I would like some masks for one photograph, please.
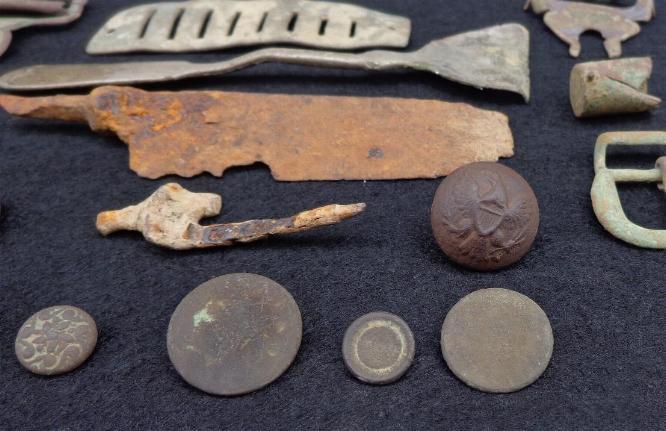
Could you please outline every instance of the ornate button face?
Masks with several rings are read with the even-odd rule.
[[[56,375],[66,373],[73,370],[82,364],[92,353],[96,344],[98,334],[96,324],[90,315],[77,307],[67,306],[54,306],[42,310],[30,317],[20,329],[15,342],[15,349],[18,360],[27,369],[35,374],[46,375]]]
[[[412,332],[406,323],[396,315],[383,312],[375,312],[364,315],[352,323],[345,333],[343,343],[343,358],[348,369],[355,377],[364,382],[374,384],[386,384],[394,382],[404,375],[411,365],[413,360],[415,349],[415,344]]]
[[[444,358],[450,370],[467,385],[483,391],[501,393],[517,391],[531,384],[538,379],[548,366],[553,350],[553,335],[549,320],[544,311],[533,301],[527,297],[514,291],[503,289],[483,289],[472,293],[460,300],[447,314],[441,331],[441,347]]]
[[[450,259],[468,268],[483,271],[495,270],[511,265],[520,259],[529,251],[537,234],[539,223],[539,209],[537,200],[530,186],[521,176],[511,169],[501,164],[490,162],[477,162],[462,167],[443,180],[436,192],[431,211],[431,220],[433,232],[440,247]]]
[[[253,274],[229,274],[211,280],[197,287],[184,298],[172,315],[167,334],[167,346],[170,359],[177,371],[188,383],[208,393],[220,395],[238,395],[248,393],[264,387],[276,379],[291,365],[299,349],[302,335],[302,323],[300,311],[292,296],[279,284],[265,277]]]

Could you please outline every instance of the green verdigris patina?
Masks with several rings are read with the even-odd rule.
[[[582,63],[575,66],[572,70],[570,80],[570,99],[575,116],[579,118],[604,116],[605,115],[644,112],[659,107],[662,99],[648,94],[648,81],[652,72],[652,60],[648,57],[642,57]]]
[[[666,132],[615,132],[602,134],[598,139],[595,147],[594,164],[596,174],[591,191],[592,202],[596,216],[605,229],[619,239],[639,247],[657,249],[666,249],[666,230],[658,230],[648,229],[637,225],[629,220],[623,210],[617,187],[617,182],[657,182],[661,191],[666,191],[666,157],[659,158],[654,169],[643,170],[629,169],[611,169],[606,166],[606,155],[608,146],[613,145],[643,146],[650,145],[666,145]]]

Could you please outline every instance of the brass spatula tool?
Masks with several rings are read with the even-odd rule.
[[[506,24],[456,35],[433,41],[417,51],[401,52],[378,50],[361,53],[347,53],[281,48],[270,48],[259,50],[221,62],[202,64],[179,61],[140,62],[108,64],[48,65],[31,66],[13,71],[0,77],[0,88],[15,91],[42,90],[88,87],[111,84],[132,84],[162,82],[188,78],[222,75],[260,63],[275,62],[327,67],[356,68],[371,70],[388,70],[406,68],[433,73],[450,80],[482,89],[486,88],[510,91],[520,94],[528,101],[530,94],[529,61],[529,34],[526,28],[518,24]]]

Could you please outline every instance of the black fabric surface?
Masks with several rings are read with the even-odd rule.
[[[407,181],[277,183],[264,165],[232,169],[221,179],[206,175],[191,179],[167,178],[157,181],[142,179],[129,170],[127,147],[115,137],[96,135],[85,126],[14,118],[0,112],[0,195],[5,208],[0,233],[0,428],[10,430],[251,429],[489,429],[666,429],[664,382],[665,320],[664,252],[633,248],[606,233],[593,215],[589,194],[593,177],[592,150],[597,136],[604,131],[665,129],[666,111],[582,122],[573,118],[568,99],[568,76],[576,61],[537,16],[522,11],[522,1],[357,0],[359,4],[413,18],[412,49],[441,36],[505,22],[519,22],[530,28],[533,102],[526,106],[517,95],[492,91],[483,92],[420,73],[373,74],[265,64],[227,77],[148,87],[155,89],[216,89],[299,94],[332,94],[429,98],[468,103],[510,115],[517,155],[502,161],[522,174],[533,186],[541,208],[541,229],[531,252],[514,267],[492,274],[470,272],[451,263],[436,246],[429,225],[429,207],[439,180]],[[273,384],[251,395],[233,398],[208,396],[185,383],[171,366],[166,351],[166,330],[171,313],[186,294],[207,279],[231,272],[252,272],[274,279],[290,291],[301,309],[304,326],[303,343],[293,366]],[[440,327],[447,312],[465,294],[486,287],[506,287],[528,295],[548,313],[556,338],[552,362],[540,380],[518,393],[490,395],[466,387],[448,370],[439,350]],[[150,245],[134,232],[102,238],[93,226],[97,212],[137,203],[168,181],[176,181],[192,191],[220,193],[225,200],[222,215],[206,222],[237,221],[260,217],[283,216],[326,203],[366,202],[369,208],[362,216],[335,227],[228,249],[176,252]],[[14,340],[20,324],[38,309],[57,304],[78,305],[95,317],[101,335],[91,360],[74,372],[57,378],[39,378],[22,369],[14,355]],[[379,309],[403,316],[416,336],[415,364],[401,381],[386,387],[372,387],[356,381],[345,370],[341,356],[342,333],[356,317]],[[93,0],[80,21],[65,28],[21,30],[0,63],[1,73],[29,64],[179,58],[213,61],[244,50],[186,56],[135,55],[93,58],[83,53],[86,42],[113,12],[139,2]],[[644,26],[640,35],[624,44],[625,57],[651,55],[656,63],[651,88],[654,95],[666,96],[666,31],[663,14]],[[654,185],[621,186],[622,198],[629,218],[650,228],[666,227],[666,198]],[[615,152],[612,164],[650,168],[661,153],[650,151]],[[585,35],[582,61],[606,58],[599,37]]]

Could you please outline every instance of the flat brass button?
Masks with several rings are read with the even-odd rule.
[[[364,382],[372,384],[386,384],[394,382],[403,376],[411,365],[414,357],[415,345],[413,334],[407,324],[400,317],[384,312],[373,312],[360,317],[352,323],[345,333],[343,343],[343,356],[346,367],[355,377]]]
[[[167,346],[170,359],[178,373],[190,384],[203,391],[219,395],[241,395],[257,390],[271,383],[286,371],[295,358],[300,346],[302,334],[302,323],[300,311],[291,294],[277,283],[263,276],[252,274],[229,274],[208,281],[196,288],[183,299],[172,315],[167,334]]]
[[[545,313],[534,301],[519,293],[504,289],[483,289],[469,294],[459,301],[447,314],[441,331],[441,347],[444,358],[450,370],[467,385],[486,392],[504,393],[520,390],[536,381],[549,364],[553,349],[553,335],[549,320]]]
[[[96,345],[98,334],[96,325],[92,317],[84,311],[76,307],[70,306],[54,306],[44,309],[31,316],[19,330],[15,343],[15,353],[22,366],[33,373],[41,375],[57,375],[66,373],[75,369],[85,362],[92,353]]]
[[[434,235],[440,247],[450,259],[467,268],[482,271],[491,271],[506,267],[518,261],[529,251],[537,234],[539,223],[539,209],[537,200],[529,184],[515,171],[501,164],[492,162],[476,162],[458,169],[442,181],[436,192],[431,211],[431,222]]]

